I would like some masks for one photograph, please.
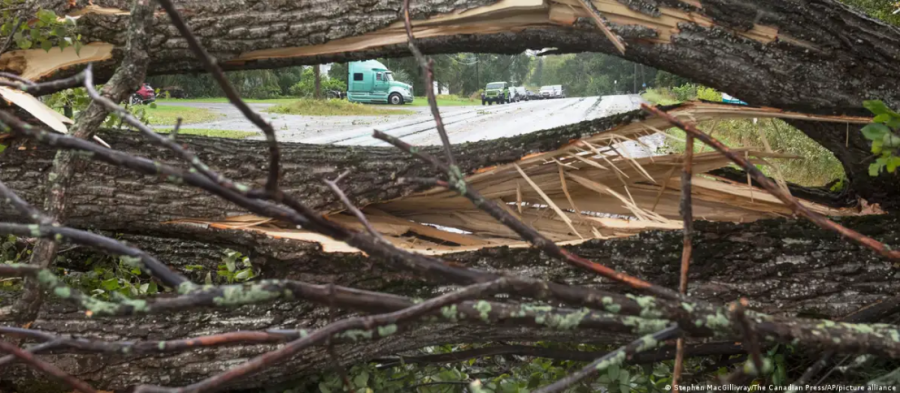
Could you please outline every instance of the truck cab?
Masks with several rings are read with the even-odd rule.
[[[353,62],[349,63],[348,79],[349,83],[347,97],[350,102],[400,105],[413,102],[414,98],[411,85],[393,80],[393,73],[381,63],[375,60],[367,60],[369,61]]]
[[[510,102],[510,92],[509,83],[505,82],[489,82],[486,86],[482,95],[482,105],[488,104],[491,105],[495,103],[501,104]]]

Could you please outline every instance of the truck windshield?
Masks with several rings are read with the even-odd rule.
[[[394,81],[393,75],[392,72],[386,72],[385,75],[384,80],[387,81]]]
[[[502,83],[489,83],[486,87],[487,90],[498,89],[502,89],[504,84]]]

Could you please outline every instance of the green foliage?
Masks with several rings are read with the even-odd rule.
[[[65,113],[65,108],[68,107],[74,115],[87,108],[91,101],[86,89],[82,88],[77,88],[73,89],[68,89],[52,94],[45,99],[45,104],[49,107],[56,110],[61,113]],[[149,124],[151,120],[148,110],[152,110],[156,108],[156,104],[154,103],[148,106],[142,105],[132,105],[127,103],[123,106],[129,113],[144,123]],[[118,114],[112,113],[107,116],[103,123],[103,127],[110,128],[122,128],[123,122]]]
[[[315,80],[314,73],[312,68],[306,68],[303,72],[299,82],[295,84],[290,88],[289,92],[291,96],[310,98],[314,96],[315,90]],[[347,87],[345,83],[338,79],[323,77],[321,80],[321,92],[324,98],[326,90],[333,90],[346,91]]]
[[[243,139],[254,136],[261,135],[256,132],[232,130],[208,129],[186,128],[181,128],[179,131],[179,135],[195,135],[208,137],[212,137],[234,139]],[[157,129],[158,133],[167,133],[171,132],[171,129],[165,129],[161,130]]]
[[[276,69],[251,70],[243,71],[232,71],[224,73],[228,79],[242,98],[257,99],[270,99],[289,95],[291,87],[299,82],[305,69],[312,68],[296,66]],[[208,73],[191,75],[187,74],[151,76],[147,80],[153,87],[165,90],[176,88],[180,89],[190,97],[219,97],[223,95],[216,81]]]
[[[778,166],[786,181],[805,186],[820,186],[845,177],[842,166],[832,153],[793,127],[781,120],[760,119],[756,124],[752,119],[738,119],[736,120],[721,120],[716,125],[715,137],[730,147],[745,147],[764,150],[761,134],[765,134],[767,140],[774,151],[799,156],[801,159],[768,159],[767,161]],[[690,84],[669,90],[662,88],[648,90],[642,97],[655,104],[668,105],[687,100],[704,99],[711,101],[721,101],[721,94],[713,89],[698,85]],[[667,138],[665,152],[678,154],[684,151],[684,143]],[[674,128],[666,132],[682,141],[685,137],[684,132]],[[758,167],[768,176],[775,176],[774,170],[769,166]],[[697,152],[711,150],[703,144],[694,144]],[[692,91],[695,95],[689,96]]]
[[[542,57],[537,60],[529,82],[536,87],[547,85],[563,85],[567,90],[567,96],[587,96],[632,93],[636,93],[641,90],[644,84],[653,85],[657,74],[655,69],[638,65],[614,56],[596,53],[581,53],[564,55],[546,56]]]
[[[236,251],[230,250],[226,250],[225,255],[223,259],[223,263],[218,265],[217,273],[217,277],[221,283],[226,283],[231,284],[249,281],[257,275],[254,272],[252,264],[249,258]]]
[[[48,52],[54,47],[59,47],[60,52],[67,47],[72,46],[78,54],[82,46],[81,37],[77,32],[76,19],[69,17],[61,19],[51,10],[39,9],[34,16],[23,15],[19,13],[13,14],[13,10],[26,7],[25,0],[3,0],[2,26],[0,24],[0,34],[6,38],[11,36],[13,41],[19,49],[25,50],[29,49],[40,48]]]
[[[673,74],[669,72],[660,70],[656,73],[655,80],[655,86],[659,88],[671,88],[692,83],[689,79]]]
[[[31,254],[31,249],[27,247],[22,247],[17,237],[13,235],[8,235],[6,238],[0,239],[0,263],[7,264],[13,264],[22,262],[24,258]],[[19,289],[21,285],[21,278],[0,278],[0,290],[10,290]]]
[[[894,14],[894,11],[900,7],[896,0],[839,0],[843,3],[854,7],[870,16],[881,20],[896,26],[900,26],[900,14]]]
[[[407,110],[389,109],[382,107],[348,102],[350,101],[339,99],[327,99],[323,100],[305,99],[299,99],[290,103],[279,105],[269,109],[268,112],[286,114],[316,116],[364,116],[387,115],[403,115],[414,114],[415,112]]]
[[[178,118],[182,118],[182,124],[202,123],[212,121],[220,117],[220,115],[214,111],[209,109],[185,106],[167,105],[158,105],[154,102],[149,105],[140,105],[132,106],[135,112],[143,110],[141,114],[145,116],[148,124],[174,126]]]
[[[871,123],[862,128],[863,136],[872,142],[871,152],[878,157],[869,165],[869,175],[875,177],[885,170],[889,173],[894,173],[900,165],[900,158],[897,154],[900,147],[900,136],[896,135],[900,127],[900,114],[889,108],[881,101],[865,101],[863,105],[875,115]]]
[[[133,262],[133,258],[125,256],[116,257],[104,256],[95,256],[87,259],[81,264],[90,270],[83,272],[76,272],[61,268],[57,268],[59,276],[63,277],[65,283],[85,293],[102,300],[114,300],[122,296],[133,297],[155,295],[163,291],[168,291],[172,289],[164,288],[150,277],[142,272]],[[66,258],[62,256],[58,258],[58,264],[66,263]]]

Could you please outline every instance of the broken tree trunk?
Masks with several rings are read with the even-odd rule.
[[[605,16],[612,30],[626,41],[627,49],[622,55],[592,21],[578,0],[426,0],[412,2],[413,25],[420,49],[427,54],[461,52],[510,53],[553,47],[557,53],[590,51],[608,53],[678,74],[755,104],[810,111],[863,114],[862,100],[881,99],[896,108],[900,101],[900,29],[865,16],[833,0],[795,1],[766,0],[636,1],[593,0],[594,6]],[[239,70],[409,55],[401,17],[402,1],[291,3],[260,1],[248,8],[242,0],[210,1],[193,0],[178,3],[193,30],[225,69]],[[13,51],[0,56],[0,71],[11,71],[36,79],[75,72],[81,63],[96,61],[101,75],[110,75],[122,54],[128,18],[124,0],[101,0],[90,4],[45,0],[32,2],[36,6],[77,17],[85,45],[79,58],[71,47],[62,52],[41,50]],[[868,143],[856,129],[833,125],[819,126],[796,124],[806,134],[836,154],[847,172],[851,190],[866,200],[892,210],[898,204],[886,196],[898,190],[898,179],[885,174],[873,180],[867,175]],[[163,14],[155,24],[152,41],[150,74],[197,72],[201,67]]]
[[[695,250],[688,293],[695,298],[716,302],[746,297],[753,300],[752,307],[772,314],[836,318],[896,293],[900,285],[892,278],[892,265],[874,254],[804,221],[764,220],[749,224],[696,222]],[[288,278],[323,284],[333,283],[415,297],[426,297],[445,292],[446,288],[420,282],[403,273],[383,269],[388,264],[358,254],[322,253],[315,245],[268,238],[246,232],[175,228],[165,234],[123,232],[118,237],[153,253],[196,280],[220,264],[226,248],[247,254],[265,277]],[[75,308],[55,302],[45,307],[34,328],[89,337],[123,340],[169,340],[236,330],[316,328],[329,321],[328,308],[302,302],[279,302],[231,309],[124,318],[87,318]],[[68,354],[45,355],[45,359],[101,389],[112,390],[147,382],[181,386],[209,376],[266,351],[271,346],[252,346],[204,349],[175,355],[108,356]],[[433,344],[488,341],[571,340],[618,343],[633,339],[615,332],[593,330],[553,331],[466,324],[421,328],[374,342],[350,343],[336,346],[340,361],[349,364]],[[676,287],[682,238],[679,231],[649,232],[630,238],[586,243],[569,249],[583,256],[668,287]],[[591,276],[554,261],[532,249],[496,248],[448,255],[447,259],[466,266],[612,290],[622,290],[621,285]],[[314,348],[286,363],[241,381],[231,389],[266,386],[328,370],[332,365],[325,348]],[[844,219],[841,223],[891,245],[900,242],[900,219],[892,215]],[[24,392],[60,391],[21,365],[0,369],[1,389]],[[82,269],[89,252],[80,248],[61,254],[69,259],[61,264],[74,272]],[[202,271],[187,271],[186,265],[204,265]]]
[[[78,171],[69,190],[70,209],[67,214],[67,225],[115,231],[134,226],[153,228],[168,220],[190,218],[218,218],[243,212],[201,190],[170,183],[164,178],[154,178],[138,174],[131,170],[87,160]],[[352,170],[347,179],[345,192],[359,205],[392,200],[410,193],[417,188],[415,184],[398,184],[398,179],[404,177],[434,177],[434,173],[410,156],[392,147],[362,147],[281,143],[283,162],[281,182],[285,191],[315,209],[335,208],[337,199],[324,183],[324,179],[333,179],[346,170]],[[571,141],[603,131],[641,115],[630,113],[514,137],[457,145],[454,153],[462,170],[467,173],[477,169],[514,161],[532,153],[551,151]],[[204,162],[236,181],[258,186],[265,182],[267,149],[265,142],[179,136],[180,141],[188,144]],[[32,203],[42,201],[47,169],[52,163],[55,149],[29,142],[21,146],[9,147],[0,158],[0,180]],[[136,133],[124,132],[108,132],[100,135],[116,149],[151,159],[178,164],[178,160],[172,152],[160,147],[148,146],[145,138]],[[11,206],[0,206],[0,217],[12,213]]]

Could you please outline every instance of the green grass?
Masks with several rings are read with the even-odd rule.
[[[169,103],[228,103],[229,101],[224,97],[212,97],[210,98],[203,98],[181,99],[172,98],[158,99],[157,102],[162,104]],[[260,103],[281,104],[290,103],[299,100],[299,98],[295,98],[287,97],[289,98],[265,99],[244,99],[245,102],[250,103]]]
[[[174,125],[180,116],[183,120],[183,124],[201,123],[217,119],[220,115],[209,109],[167,105],[156,105],[156,107],[146,106],[145,109],[150,121],[151,125]]]
[[[457,106],[480,105],[480,100],[476,100],[452,95],[438,95],[436,98],[439,106]],[[216,97],[212,98],[176,99],[160,99],[156,101],[161,104],[178,102],[193,103],[228,103],[227,99],[223,97]],[[306,99],[299,98],[289,98],[263,99],[245,99],[244,101],[250,103],[266,103],[280,105],[285,104],[289,104]],[[404,105],[408,106],[423,107],[428,105],[425,96],[415,97],[414,102]],[[376,105],[379,106],[389,106],[387,105]]]
[[[293,102],[281,104],[268,109],[267,112],[274,113],[298,115],[319,116],[367,116],[390,115],[404,115],[415,114],[415,111],[399,109],[388,109],[382,106],[353,103],[343,100],[325,100],[303,99],[295,99]],[[395,105],[389,108],[397,108]]]
[[[214,137],[234,139],[242,139],[257,135],[260,133],[245,131],[210,129],[203,129],[183,128],[179,130],[179,135],[195,135],[209,137]],[[167,133],[171,132],[171,129],[158,129],[157,131],[161,133]]]
[[[800,185],[812,187],[821,186],[845,176],[842,165],[832,153],[808,137],[799,130],[780,120],[759,119],[759,124],[754,124],[752,119],[720,120],[716,126],[714,136],[729,147],[745,147],[762,151],[766,151],[760,133],[764,133],[772,149],[777,152],[798,155],[800,159],[767,159],[772,164],[778,166],[786,181]],[[681,102],[669,89],[651,89],[642,96],[653,104],[667,105]],[[666,138],[666,149],[671,153],[678,154],[684,151],[685,143]],[[685,134],[681,129],[671,128],[665,132],[684,141]],[[775,171],[769,166],[757,166],[762,172],[771,177],[775,175]],[[703,88],[705,99],[715,100],[710,89]],[[708,133],[713,122],[705,122],[698,127]],[[712,149],[701,144],[695,144],[695,151],[709,151]]]
[[[435,97],[439,107],[446,106],[462,106],[479,105],[481,104],[480,100],[477,101],[473,99],[465,98],[454,95],[439,95]],[[405,104],[412,106],[428,106],[427,98],[423,96],[421,97],[415,97],[414,101],[410,104]]]

